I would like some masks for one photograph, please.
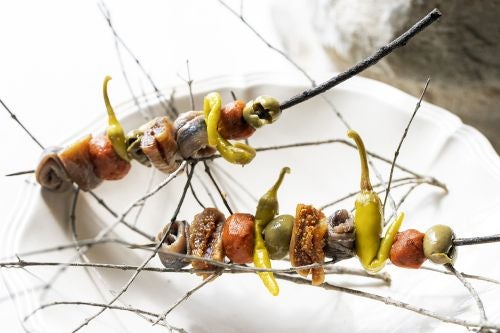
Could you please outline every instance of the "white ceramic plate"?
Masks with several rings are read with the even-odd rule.
[[[167,318],[169,322],[190,332],[300,332],[347,331],[351,332],[434,331],[461,331],[465,329],[373,301],[332,291],[280,282],[281,292],[278,297],[269,296],[256,274],[227,274],[201,289]],[[398,162],[419,173],[433,176],[447,184],[449,193],[427,185],[421,186],[412,193],[401,207],[407,214],[403,229],[414,228],[424,231],[430,226],[438,223],[451,225],[459,237],[486,235],[500,233],[500,160],[484,136],[448,112],[424,102],[403,145]],[[340,143],[259,153],[251,164],[243,168],[217,160],[213,169],[235,211],[254,213],[256,197],[260,197],[274,181],[281,167],[288,166],[292,169],[279,192],[281,213],[294,213],[296,204],[303,203],[320,206],[356,189],[359,183],[359,159],[355,150]],[[386,157],[391,158],[417,100],[401,91],[372,80],[354,78],[326,94],[345,118],[362,136],[368,149]],[[68,221],[72,195],[46,193],[28,177],[28,182],[19,181],[23,189],[9,223],[1,225],[1,256],[70,243],[71,237]],[[371,279],[348,276],[328,276],[328,281],[335,284],[380,294],[450,316],[477,321],[479,317],[475,304],[465,289],[454,277],[421,270],[407,270],[389,266],[385,270],[392,275],[392,286],[385,286]],[[27,290],[14,299],[19,313],[24,316],[41,304],[57,300],[106,302],[130,278],[131,271],[68,269],[56,282],[53,289],[42,300],[39,292],[29,290],[50,279],[56,269],[52,267],[30,268],[35,276],[18,269],[4,271],[5,282],[14,290]],[[268,146],[345,137],[346,130],[322,98],[316,98],[285,111],[278,123],[258,131],[249,142],[255,147]],[[198,107],[207,92],[220,91],[225,101],[230,100],[231,89],[243,101],[264,93],[283,100],[307,88],[297,77],[285,74],[255,74],[242,77],[224,77],[197,83],[195,97]],[[125,304],[155,312],[161,312],[172,305],[189,290],[202,282],[198,276],[143,272],[117,304]],[[136,164],[125,180],[105,183],[95,191],[115,210],[119,211],[145,192],[151,176],[151,170]],[[98,309],[81,306],[58,306],[39,312],[24,324],[31,332],[68,332]],[[138,221],[140,228],[154,235],[170,219],[185,181],[184,174],[147,202],[144,212]],[[498,244],[460,248],[456,268],[465,272],[499,279]],[[133,313],[107,311],[83,330],[95,332],[132,332],[161,331]],[[79,199],[76,213],[79,238],[89,238],[115,220],[89,195],[84,193]],[[87,252],[87,259],[95,262],[139,265],[147,253],[114,245],[97,245]],[[480,293],[491,321],[500,323],[500,288],[493,284],[471,281]],[[132,129],[145,121],[131,101],[116,108],[125,128]],[[27,260],[58,261],[76,260],[74,249],[23,258]],[[202,181],[215,193],[200,164],[193,183],[202,201],[210,206],[210,199],[202,187]],[[189,220],[201,210],[189,193],[178,217]],[[180,111],[189,109],[187,90],[182,87],[177,90],[176,104]],[[162,111],[152,96],[140,102],[148,107],[148,115],[159,115]],[[99,119],[66,142],[87,133],[102,130],[103,120]],[[122,226],[115,233],[133,242],[145,241]],[[389,165],[374,159],[376,167],[384,178],[388,177]],[[324,211],[328,214],[341,207],[352,208],[353,198]],[[350,267],[359,267],[357,259],[340,263]],[[153,183],[157,183],[165,176],[155,173]],[[393,193],[396,200],[405,192],[400,189]],[[217,206],[228,215],[217,196]],[[160,266],[156,257],[150,265]],[[395,177],[404,175],[397,169]],[[126,219],[132,223],[134,213]]]

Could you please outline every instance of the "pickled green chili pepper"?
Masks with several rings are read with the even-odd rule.
[[[232,163],[243,165],[247,164],[252,161],[256,154],[256,152],[254,148],[248,145],[241,143],[237,142],[233,145],[221,136],[219,136],[217,143],[217,149],[223,158],[228,161]]]
[[[204,101],[204,113],[207,129],[208,140],[208,144],[213,147],[217,147],[219,135],[217,128],[221,113],[221,107],[222,103],[220,94],[216,92],[213,92],[205,96]]]
[[[271,268],[271,264],[269,254],[262,236],[262,233],[267,224],[278,214],[279,206],[277,196],[277,192],[283,180],[285,174],[290,172],[290,168],[286,167],[281,170],[281,171],[278,179],[271,189],[261,197],[258,203],[255,216],[255,222],[254,251],[253,258],[254,266],[258,268]],[[273,296],[277,296],[279,292],[279,288],[272,272],[259,272],[258,274],[264,284],[268,290]]]
[[[221,115],[221,97],[219,93],[214,92],[205,96],[204,101],[204,115],[207,128],[208,144],[213,147],[216,147],[223,158],[231,163],[243,165],[250,163],[256,155],[256,151],[252,147],[242,143],[238,143],[232,144],[221,136],[218,131],[218,125]]]
[[[108,83],[111,78],[110,76],[106,76],[103,83],[103,92],[104,100],[108,115],[108,120],[107,135],[112,144],[114,150],[122,159],[126,161],[130,161],[127,151],[126,139],[124,131],[116,117],[112,107],[108,96],[107,87]]]
[[[361,190],[356,199],[355,204],[355,215],[354,219],[355,231],[355,244],[356,252],[364,269],[370,273],[375,273],[381,270],[389,256],[390,249],[404,217],[404,214],[400,214],[396,220],[389,227],[382,240],[380,237],[383,229],[383,222],[382,205],[379,196],[374,192],[370,182],[366,152],[363,141],[357,132],[349,130],[347,135],[355,141],[359,152],[361,163]]]

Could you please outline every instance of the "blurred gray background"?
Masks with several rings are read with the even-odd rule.
[[[293,2],[277,0],[274,5],[274,17],[281,17],[275,22],[284,46],[291,56],[310,70],[323,71],[329,66],[333,70],[343,70],[370,54],[377,48],[392,40],[436,6],[444,14],[440,21],[418,36],[405,47],[398,50],[361,75],[389,83],[415,96],[419,95],[428,76],[432,76],[432,83],[424,99],[456,113],[464,122],[477,128],[490,140],[498,153],[500,148],[500,1],[458,0],[451,1],[441,0],[422,1],[416,0],[388,0],[384,1],[364,0],[298,0]]]

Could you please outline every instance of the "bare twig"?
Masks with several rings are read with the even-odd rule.
[[[418,182],[413,185],[403,194],[393,210],[393,211],[390,216],[386,221],[386,223],[396,217],[397,212],[401,206],[411,193],[419,186],[423,184],[424,183]]]
[[[38,307],[31,312],[23,318],[23,322],[25,322],[35,314],[40,311],[51,307],[64,305],[87,306],[105,308],[116,310],[127,311],[152,317],[156,317],[159,315],[153,312],[137,308],[127,307],[123,306],[109,305],[102,303],[91,302],[75,301],[57,301],[49,303],[43,304]],[[169,329],[174,330],[181,333],[188,333],[183,329],[172,326],[165,322],[163,322]],[[153,319],[146,319],[152,323],[153,323]]]
[[[211,274],[210,276],[205,279],[199,284],[197,286],[190,290],[172,306],[157,317],[153,325],[155,325],[159,322],[165,320],[168,315],[176,308],[190,297],[197,291],[216,278],[222,274],[222,271],[219,271],[219,272]]]
[[[483,323],[487,321],[487,317],[485,311],[484,306],[477,292],[471,284],[464,278],[460,272],[456,270],[452,264],[444,264],[445,268],[447,269],[456,276],[469,292],[475,301],[477,306],[479,310],[481,323]]]
[[[155,237],[141,230],[135,226],[129,223],[123,218],[122,218],[120,222],[122,224],[131,230],[144,237],[148,239],[149,240],[153,240],[156,238]],[[93,191],[88,191],[89,194],[106,210],[114,217],[118,217],[118,215],[114,210],[110,208],[108,204]],[[136,204],[136,206],[140,205],[141,200],[140,202]]]
[[[387,185],[385,197],[383,203],[383,215],[385,215],[385,206],[390,192],[390,188],[396,161],[399,155],[403,142],[407,135],[409,129],[415,116],[419,109],[424,96],[430,82],[430,78],[428,78],[425,84],[424,88],[416,105],[408,123],[405,129],[400,141],[394,154],[394,157],[391,166],[389,180]]]
[[[479,327],[500,331],[500,325],[488,322],[480,323],[464,320],[442,315],[432,311],[390,298],[354,289],[344,287],[325,282],[323,284],[316,286],[327,290],[331,290],[369,299],[389,305],[399,308],[414,312],[414,313],[436,319],[446,323],[456,324],[468,328]],[[294,283],[312,286],[310,280],[300,277],[292,276],[285,274],[275,274],[276,278],[292,282]]]
[[[267,272],[292,274],[301,269],[309,269],[323,266],[326,274],[338,274],[353,275],[381,280],[390,284],[390,278],[387,273],[377,274],[368,274],[363,270],[357,269],[353,269],[336,265],[332,262],[326,262],[322,264],[317,263],[313,264],[294,267],[282,268],[260,268],[243,265],[239,265],[216,261],[212,259],[175,253],[169,253],[170,255],[188,260],[208,263],[219,268],[211,270],[202,270],[190,268],[179,268],[181,269],[158,267],[143,267],[141,271],[147,271],[161,273],[190,273],[188,274],[200,273],[209,274],[219,272],[221,267],[225,269],[221,273],[250,273]],[[16,261],[4,262],[0,262],[0,267],[5,268],[42,267],[58,266],[79,267],[87,267],[107,269],[113,269],[125,271],[137,270],[140,266],[118,264],[87,262],[47,262],[27,261],[20,259]],[[151,248],[151,252],[156,251]]]
[[[303,68],[296,63],[284,52],[271,44],[252,26],[247,22],[242,13],[238,13],[234,10],[222,0],[218,0],[221,5],[223,6],[234,15],[240,19],[260,40],[270,48],[281,55],[283,57],[298,70],[310,81],[314,83],[314,80],[307,73]]]
[[[0,258],[0,260],[6,260],[17,256],[21,257],[25,257],[52,252],[56,252],[67,249],[75,249],[76,247],[93,246],[97,245],[102,244],[114,243],[123,245],[129,247],[133,247],[137,244],[133,244],[121,239],[117,238],[104,238],[97,241],[93,238],[89,239],[84,239],[79,241],[75,244],[67,244],[56,246],[35,250],[18,253],[16,255],[8,256]]]
[[[428,184],[433,185],[431,181],[427,179],[413,178],[403,177],[392,182],[397,183],[391,186],[392,189],[412,184],[421,184],[425,183]],[[355,191],[351,192],[344,196],[321,206],[319,210],[323,210],[334,205],[352,197],[360,193],[360,189]],[[375,188],[378,188],[384,186],[385,182],[383,183],[378,183],[372,186]],[[381,190],[376,192],[378,194],[384,193],[385,190]]]
[[[217,204],[215,199],[212,193],[208,188],[203,179],[196,173],[195,172],[195,176],[200,183],[203,188],[205,192],[208,196],[213,207],[216,208],[217,208]]]
[[[195,200],[200,206],[201,208],[205,209],[205,205],[202,203],[194,189],[193,184],[194,183],[190,182],[189,186],[191,193],[193,196]]]
[[[107,236],[107,234],[113,230],[118,224],[122,223],[126,216],[138,205],[143,201],[149,198],[154,195],[158,192],[175,178],[176,178],[179,173],[182,172],[187,164],[187,161],[183,161],[177,169],[176,171],[175,171],[167,177],[159,184],[152,190],[130,204],[128,208],[119,216],[117,218],[114,223],[104,229],[96,236],[96,240],[99,240]]]
[[[80,187],[76,186],[73,191],[73,198],[69,216],[69,223],[71,230],[73,243],[78,254],[71,259],[73,260],[78,257],[83,261],[84,261],[83,251],[81,249],[78,244],[77,238],[76,227],[76,208],[80,191]],[[40,299],[44,300],[48,292],[56,282],[59,277],[64,273],[68,266],[66,265],[61,265],[58,269],[52,276],[46,284],[44,289],[40,295]],[[21,260],[18,255],[18,260],[22,261]],[[88,247],[84,248],[88,250]]]
[[[138,112],[143,116],[145,120],[150,120],[150,117],[145,113],[141,107],[139,102],[134,92],[127,73],[125,69],[125,66],[120,49],[119,42],[117,38],[116,34],[113,34],[114,40],[114,44],[121,71],[126,84],[133,101],[136,107]],[[98,3],[98,7],[102,14],[106,19],[111,29],[112,26],[111,13],[104,2],[100,2],[102,3]]]
[[[128,46],[117,32],[114,26],[109,18],[103,10],[101,12],[114,36],[116,40],[124,49],[134,61],[145,76],[154,90],[158,101],[168,115],[174,119],[179,115],[177,111],[171,102],[171,99],[167,99],[159,89],[153,80],[151,76],[146,70],[142,64],[134,53]],[[166,99],[167,103],[164,103]]]
[[[485,236],[476,237],[464,238],[458,238],[453,241],[453,245],[457,246],[473,245],[482,244],[496,242],[500,242],[500,234],[495,234],[497,235]]]
[[[337,138],[335,139],[331,139],[296,143],[263,147],[258,147],[254,149],[258,152],[264,152],[269,151],[286,149],[299,148],[329,144],[342,144],[354,149],[357,149],[356,145],[344,139]],[[402,171],[414,176],[418,178],[425,178],[429,180],[429,184],[442,188],[446,192],[448,191],[446,185],[440,181],[433,177],[423,175],[403,166],[396,163],[395,167]],[[367,155],[386,163],[391,165],[392,160],[386,158],[376,153],[367,150]],[[222,157],[219,155],[214,155],[209,157],[196,159],[199,161],[204,161],[216,159]]]
[[[314,88],[305,91],[289,99],[281,104],[281,109],[284,110],[309,99],[328,90],[342,82],[358,74],[373,65],[396,49],[407,44],[410,39],[441,17],[440,10],[434,9],[407,31],[386,45],[381,48],[371,55],[347,70],[339,74]]]
[[[193,81],[191,78],[189,62],[189,59],[186,59],[187,77],[187,79],[183,78],[179,73],[177,76],[187,84],[190,98],[191,106],[191,110],[196,110],[195,106],[195,102],[193,93],[192,88]]]
[[[24,171],[20,171],[11,173],[4,175],[7,177],[23,175],[27,174],[31,174],[35,173],[35,170],[28,170]]]
[[[222,167],[221,167],[214,163],[213,168],[217,171],[221,172],[224,176],[226,178],[232,182],[234,184],[254,202],[257,203],[259,199],[246,187],[242,185],[240,181],[236,180],[231,174]]]
[[[140,204],[139,208],[137,210],[136,214],[134,218],[134,221],[132,225],[136,227],[138,223],[139,219],[143,212],[146,204],[146,201],[142,201]],[[155,170],[157,169],[152,168],[150,172],[150,177],[146,188],[145,193],[149,193],[147,192],[151,191],[154,182],[155,176]]]
[[[219,186],[214,178],[206,161],[204,161],[205,171],[211,180],[216,189],[220,196],[226,208],[231,215],[233,214],[233,212],[228,203],[226,199],[225,195],[221,190]]]
[[[140,265],[124,286],[108,303],[108,305],[112,305],[116,301],[124,294],[135,280],[140,273],[144,268],[156,255],[162,244],[166,239],[168,235],[168,229],[164,235],[162,239],[158,243],[155,248],[154,252]],[[191,180],[193,173],[194,167],[189,174],[182,194],[181,199],[172,217],[171,221],[175,221],[176,218],[184,199]],[[89,324],[92,320],[96,318],[109,307],[104,307],[99,311],[95,314],[88,318],[81,324],[71,332],[74,333],[78,331],[85,326]],[[144,196],[141,200],[146,199],[158,192],[161,188],[169,182],[168,179],[174,179],[170,177],[176,174],[175,172],[163,182],[154,190]],[[186,163],[187,162],[183,162],[176,172],[178,172],[185,167]],[[134,208],[134,205],[130,206]],[[172,226],[172,223],[169,225]],[[139,200],[135,202],[139,202]]]
[[[30,137],[42,150],[46,148],[34,137],[34,136],[24,125],[18,118],[9,108],[4,102],[1,98],[0,100],[0,103],[3,107],[9,114],[12,119],[27,133]]]
[[[461,275],[466,278],[487,282],[500,285],[500,280],[498,280],[478,275],[463,273],[465,272],[460,272]],[[431,267],[425,266],[423,266],[419,268],[421,269],[436,272],[444,274],[453,275],[453,273],[449,271],[445,271]]]

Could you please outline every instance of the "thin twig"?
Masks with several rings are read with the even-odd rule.
[[[480,319],[481,323],[483,323],[487,321],[487,317],[485,311],[484,306],[477,292],[471,284],[464,278],[460,272],[456,270],[452,264],[444,264],[445,268],[447,269],[456,276],[469,292],[475,301],[479,311],[480,315]]]
[[[194,189],[192,182],[190,182],[189,186],[191,194],[192,194],[195,200],[200,206],[201,208],[205,209],[205,205],[202,203]]]
[[[27,174],[31,174],[35,173],[35,170],[28,170],[24,171],[20,171],[11,173],[4,175],[7,177],[23,175]]]
[[[74,189],[73,198],[70,210],[69,219],[69,223],[72,235],[72,240],[74,245],[77,252],[77,255],[73,257],[71,261],[78,257],[83,261],[84,261],[83,251],[84,251],[90,247],[86,247],[85,250],[82,251],[78,244],[76,229],[76,208],[80,192],[80,189],[77,185]],[[44,290],[40,294],[40,299],[44,300],[47,295],[49,291],[55,284],[58,278],[63,275],[66,270],[68,266],[66,265],[61,265],[58,269],[51,277],[47,283]],[[21,260],[19,256],[18,255],[18,260]]]
[[[138,313],[152,317],[156,317],[159,315],[153,312],[137,308],[127,307],[123,306],[109,305],[102,303],[91,302],[75,301],[54,301],[54,302],[43,304],[39,306],[23,318],[23,322],[25,322],[35,314],[40,311],[51,307],[63,305],[89,306],[94,307],[107,308],[115,310],[127,311],[129,312]],[[171,326],[164,322],[167,326],[167,328],[172,329],[179,332],[187,333],[184,329]],[[153,319],[148,319],[148,321],[153,322]]]
[[[258,152],[263,152],[277,150],[296,148],[301,148],[305,147],[339,143],[347,146],[354,149],[357,149],[356,145],[344,139],[338,138],[332,139],[295,143],[263,147],[258,147],[254,149]],[[399,164],[395,164],[395,167],[402,171],[414,176],[418,178],[425,178],[429,180],[429,184],[442,188],[445,192],[449,192],[445,184],[433,177],[425,176],[414,171]],[[391,165],[392,160],[386,158],[376,153],[367,150],[367,155],[386,163]],[[198,161],[205,161],[212,160],[222,157],[219,155],[214,155],[209,157],[196,159]]]
[[[224,176],[226,178],[232,182],[244,193],[254,202],[257,203],[259,199],[245,186],[241,184],[241,182],[237,180],[227,171],[222,167],[214,163],[213,168],[217,171],[221,172]]]
[[[197,162],[196,161],[191,164],[191,170],[189,171],[187,180],[184,188],[182,192],[181,197],[172,217],[170,226],[174,224],[172,223],[175,222],[182,206],[190,184],[191,184],[193,173],[194,175],[195,167]],[[168,231],[167,229],[164,234],[168,234],[169,229]]]
[[[155,237],[141,230],[135,226],[129,223],[123,218],[119,222],[131,230],[144,237],[148,239],[149,240],[154,241]],[[89,191],[86,193],[88,193],[106,210],[114,217],[117,219],[118,215],[114,210],[110,208],[108,204],[93,191]],[[137,206],[140,205],[140,202],[135,205]]]
[[[115,34],[113,34],[114,40],[114,44],[121,71],[126,84],[133,101],[136,107],[138,112],[142,115],[145,120],[150,120],[150,117],[145,113],[141,107],[139,102],[134,92],[130,81],[127,73],[125,69],[125,65],[123,59],[120,49],[119,42]],[[105,3],[102,2],[98,4],[99,11],[100,10],[102,15],[106,18],[109,26],[112,27],[111,13]]]
[[[191,106],[191,110],[196,110],[195,106],[195,102],[193,93],[192,88],[193,81],[191,78],[189,63],[189,59],[186,59],[187,75],[187,79],[184,78],[179,74],[176,75],[187,84],[190,98]]]
[[[352,269],[340,266],[331,261],[322,264],[318,263],[294,267],[282,268],[259,268],[250,266],[233,264],[222,262],[207,258],[189,255],[185,255],[173,252],[169,255],[187,260],[203,262],[218,267],[217,269],[207,270],[202,270],[190,268],[184,268],[146,267],[141,268],[146,271],[161,273],[190,273],[188,274],[200,273],[209,274],[218,272],[220,267],[225,269],[221,273],[254,273],[263,272],[284,273],[291,274],[296,272],[297,270],[324,267],[326,274],[340,274],[353,275],[381,280],[390,284],[390,278],[386,273],[378,274],[367,274],[364,270],[356,269]],[[90,262],[48,262],[26,261],[19,258],[17,261],[4,262],[0,262],[0,267],[7,268],[42,267],[58,266],[79,267],[86,267],[121,270],[125,271],[138,270],[139,266],[119,264],[100,263]],[[151,252],[156,251],[151,248]]]
[[[169,230],[166,230],[165,234],[160,241],[156,246],[153,252],[137,269],[128,281],[116,295],[108,302],[108,306],[111,305],[121,297],[128,289],[135,280],[140,273],[144,268],[156,255],[163,243],[166,239],[168,235]],[[182,194],[181,199],[175,211],[171,221],[175,220],[182,204],[190,182],[192,177],[193,171],[192,169],[191,172],[188,176],[184,190]],[[87,326],[92,320],[96,318],[105,311],[108,307],[104,307],[99,311],[95,314],[88,318],[75,329],[71,332],[74,333],[78,331],[85,326]],[[163,186],[158,186],[155,190],[147,194],[141,199],[143,200],[148,198],[159,191]],[[176,172],[180,172],[180,169],[185,167],[185,162],[183,162]],[[164,181],[161,185],[168,182]],[[175,175],[174,172],[171,176]],[[172,226],[173,222],[169,225]],[[134,205],[130,206],[134,208]],[[167,179],[172,178],[168,177]],[[139,202],[139,200],[135,202]]]
[[[410,187],[406,192],[406,193],[403,194],[393,210],[392,214],[390,216],[386,221],[386,223],[387,223],[396,217],[397,212],[408,197],[417,187],[423,184],[424,183],[418,182]]]
[[[115,38],[124,49],[134,61],[139,68],[145,76],[154,90],[159,103],[164,109],[169,116],[174,119],[178,116],[178,112],[173,106],[170,100],[165,97],[154,82],[150,74],[146,70],[135,54],[132,51],[120,36],[117,32],[114,26],[109,18],[104,11],[100,11],[107,22],[110,29],[115,37]],[[167,99],[167,103],[163,102]]]
[[[462,276],[466,278],[473,279],[500,285],[500,280],[497,280],[490,278],[478,275],[469,274],[462,272],[460,272]],[[425,266],[423,266],[418,269],[421,269],[436,272],[444,274],[453,275],[453,273],[449,271],[445,271],[431,267]]]
[[[104,229],[96,236],[96,240],[102,239],[102,238],[106,237],[108,233],[112,231],[117,225],[122,223],[126,216],[138,205],[143,201],[149,198],[157,193],[174,179],[176,178],[179,173],[183,171],[187,164],[187,161],[183,161],[175,171],[167,177],[159,184],[152,190],[130,204],[128,208],[119,216],[118,216],[114,223]],[[155,238],[151,239],[154,241]]]
[[[323,284],[316,286],[327,290],[331,290],[369,299],[399,308],[407,310],[425,316],[439,320],[443,322],[459,325],[467,328],[480,327],[487,329],[492,329],[498,331],[500,330],[500,325],[488,322],[482,323],[459,319],[447,316],[441,315],[435,312],[387,297],[382,296],[358,290],[335,285],[330,283],[324,282]],[[313,287],[310,280],[300,277],[283,274],[275,274],[276,278],[299,284],[307,285]]]
[[[198,181],[199,181],[205,192],[209,198],[213,207],[216,208],[217,208],[217,204],[215,199],[213,195],[209,189],[208,188],[208,187],[200,176],[196,173],[195,172],[195,176]]]
[[[413,178],[408,177],[404,177],[399,179],[394,180],[393,183],[397,183],[391,186],[392,189],[412,184],[422,184],[424,183],[432,185],[432,182],[427,179]],[[360,193],[360,189],[355,191],[351,192],[342,197],[321,206],[319,210],[323,210],[341,202],[355,196]],[[372,186],[375,188],[378,188],[384,186],[385,182],[383,183],[378,183]],[[375,192],[378,194],[384,193],[385,189]]]
[[[13,258],[17,256],[21,257],[25,257],[52,252],[56,252],[67,249],[74,249],[75,247],[92,246],[102,244],[114,243],[123,245],[129,247],[133,247],[138,244],[133,244],[121,239],[117,238],[104,238],[98,241],[93,238],[89,239],[84,239],[79,241],[75,244],[68,244],[56,246],[35,250],[25,252],[17,253],[17,254],[0,258],[0,260],[6,260],[10,258]]]
[[[403,142],[407,135],[409,129],[417,112],[420,109],[421,103],[426,92],[430,82],[430,78],[428,78],[425,84],[424,88],[416,105],[408,123],[401,138],[396,150],[394,156],[391,166],[389,180],[387,185],[385,197],[383,203],[383,214],[385,217],[385,206],[390,192],[390,188],[391,184],[396,161],[399,155]]]
[[[197,291],[216,278],[222,274],[222,271],[219,271],[219,272],[211,274],[210,276],[205,279],[199,284],[197,286],[190,290],[181,298],[169,308],[156,318],[155,322],[152,324],[155,325],[159,322],[165,320],[168,315],[176,308],[190,297]]]
[[[34,137],[34,136],[24,125],[18,118],[9,108],[4,102],[1,98],[0,101],[0,103],[7,112],[8,112],[10,116],[30,137],[42,150],[46,148]]]
[[[284,52],[271,44],[252,26],[248,23],[241,13],[239,14],[223,1],[222,0],[218,0],[221,5],[223,6],[234,15],[240,19],[259,39],[271,49],[278,53],[283,57],[306,77],[312,82],[314,83],[314,80],[307,73],[303,68],[296,63]]]
[[[342,82],[358,74],[373,65],[396,49],[407,44],[410,39],[441,17],[440,10],[434,9],[412,27],[404,33],[388,44],[384,46],[371,55],[347,70],[339,74],[314,88],[305,91],[281,103],[281,109],[284,110],[309,99],[328,90]]]
[[[135,227],[137,226],[139,219],[143,212],[146,204],[146,201],[142,201],[140,204],[139,208],[137,210],[136,214],[134,218],[134,221],[132,225]],[[146,189],[145,193],[147,193],[151,190],[154,183],[155,175],[155,168],[152,168],[150,172],[150,176]]]
[[[214,178],[206,161],[204,161],[205,171],[211,180],[220,196],[226,208],[230,214],[231,216],[233,213],[233,212],[228,203],[226,199],[225,195],[221,190],[219,186]]]

